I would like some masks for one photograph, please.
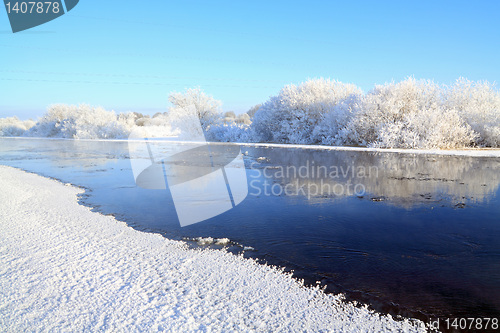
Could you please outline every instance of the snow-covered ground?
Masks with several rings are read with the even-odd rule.
[[[18,332],[25,331],[236,331],[341,331],[345,332],[426,331],[422,322],[407,320],[397,321],[387,316],[381,316],[363,307],[359,308],[343,302],[341,296],[327,295],[317,288],[307,288],[280,270],[219,250],[191,250],[182,242],[169,240],[157,234],[138,232],[109,216],[104,216],[78,204],[77,196],[82,190],[52,180],[0,165],[0,290],[0,331]]]

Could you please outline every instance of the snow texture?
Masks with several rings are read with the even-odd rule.
[[[351,332],[424,331],[423,323],[411,320],[396,321],[389,316],[381,316],[365,308],[342,302],[342,296],[327,295],[317,288],[307,288],[280,270],[224,251],[208,249],[198,250],[189,249],[185,243],[166,239],[158,234],[144,233],[132,229],[110,216],[104,216],[78,204],[76,196],[84,191],[32,174],[0,165],[0,305],[0,330],[12,332],[31,331],[168,331],[176,332],[197,331],[236,331],[240,332],[263,331],[336,331]]]

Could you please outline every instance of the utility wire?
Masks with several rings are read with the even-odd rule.
[[[4,73],[25,74],[55,75],[74,76],[86,76],[107,77],[130,78],[162,79],[175,80],[188,80],[211,81],[227,81],[250,82],[254,82],[283,83],[279,80],[259,80],[228,78],[218,78],[182,77],[165,76],[157,75],[146,75],[124,74],[93,73],[71,72],[64,72],[42,71],[35,71],[4,69],[0,69],[0,72]]]
[[[204,27],[198,27],[190,25],[186,26],[165,23],[146,21],[139,21],[115,18],[97,17],[93,16],[72,14],[72,17],[86,19],[114,22],[120,22],[128,24],[134,24],[143,26],[146,25],[167,27],[182,30],[190,30],[214,33],[214,34],[219,35],[223,34],[228,35],[250,38],[268,39],[282,41],[287,40],[297,42],[297,41],[325,45],[329,42],[297,37],[283,36],[279,36],[270,34],[259,34],[222,30],[211,29]]]
[[[238,60],[234,58],[228,59],[203,57],[181,56],[167,55],[161,54],[133,53],[106,52],[98,51],[86,52],[84,56],[96,56],[101,57],[105,56],[118,57],[129,57],[137,59],[146,58],[154,58],[176,60],[184,60],[202,62],[217,62],[226,64],[231,63],[242,65],[253,65],[292,68],[297,68],[297,64],[285,64],[285,63],[245,60]],[[35,46],[17,45],[12,45],[0,44],[0,47],[5,48],[19,48],[31,50],[58,52],[58,54],[62,53],[71,54],[77,53],[78,54],[82,54],[82,50],[73,50],[66,48],[52,48]]]
[[[9,81],[32,82],[60,83],[92,84],[117,85],[140,85],[163,86],[179,86],[179,83],[173,83],[151,82],[141,82],[119,81],[97,81],[75,80],[63,80],[45,79],[13,78],[0,78],[0,81]],[[203,87],[213,87],[236,88],[263,88],[274,89],[277,87],[261,86],[254,86],[232,85],[224,85],[204,84]]]

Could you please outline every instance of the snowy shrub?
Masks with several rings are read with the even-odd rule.
[[[149,121],[150,117],[148,116],[142,116],[144,117],[137,118],[135,121],[135,125],[140,126],[145,126],[148,121]]]
[[[230,112],[225,112],[222,119],[224,123],[230,124],[235,122],[236,120],[236,116],[233,111],[228,111]]]
[[[169,95],[169,100],[172,105],[169,109],[169,115],[173,121],[181,119],[185,116],[186,110],[191,107],[194,107],[196,114],[200,121],[203,130],[206,131],[209,126],[217,124],[221,121],[221,102],[206,94],[199,88],[193,88],[191,89],[187,89],[184,93],[174,92]]]
[[[256,105],[251,108],[246,112],[249,116],[251,118],[253,118],[258,109],[262,106],[262,104],[258,104]]]
[[[401,82],[378,85],[364,97],[363,101],[347,128],[345,135],[345,141],[350,144],[389,148],[456,148],[470,146],[476,138],[476,134],[456,110],[443,105],[443,91],[439,86],[430,81],[418,81],[413,78],[409,78]]]
[[[355,85],[324,79],[313,79],[299,85],[288,85],[281,90],[278,95],[272,97],[258,109],[253,119],[252,128],[256,136],[255,140],[263,142],[273,142],[307,144],[318,143],[324,140],[326,135],[332,135],[329,126],[333,127],[338,125],[327,123],[337,117],[327,115],[331,113],[343,113],[338,109],[334,109],[337,104],[353,95],[358,95],[362,93]]]
[[[250,127],[248,125],[235,123],[230,124],[224,123],[214,125],[209,128],[206,134],[207,141],[224,142],[253,142],[251,135]]]
[[[228,111],[224,113],[224,118],[231,118],[235,119],[236,117],[235,113],[232,111]]]
[[[233,111],[229,111],[224,114],[223,118],[223,122],[230,125],[235,123],[239,124],[250,125],[251,121],[250,116],[246,113],[241,114],[237,116],[235,115]]]
[[[236,123],[240,124],[249,125],[252,123],[250,116],[246,113],[245,113],[238,115],[236,118]]]
[[[125,125],[119,122],[117,117],[114,111],[107,111],[100,107],[92,107],[84,104],[79,106],[58,104],[50,107],[45,115],[39,120],[40,121],[25,134],[29,136],[86,139],[124,138],[128,135],[128,131]]]
[[[107,111],[101,107],[92,107],[88,105],[81,105],[77,106],[71,105],[57,104],[49,107],[45,115],[33,126],[29,130],[22,133],[24,136],[41,137],[50,137],[84,139],[123,139],[127,138],[131,131],[135,130],[144,137],[162,137],[176,135],[171,126],[167,116],[163,115],[153,118],[135,112],[121,113],[117,116],[114,111]]]
[[[459,115],[464,118],[474,131],[478,133],[477,144],[482,146],[495,147],[500,147],[500,92],[494,89],[493,85],[487,82],[472,82],[461,77],[452,87],[447,90],[446,99],[446,104],[448,108],[457,110]]]
[[[308,144],[349,145],[391,148],[442,148],[446,149],[479,146],[500,147],[500,93],[488,83],[481,82],[475,83],[462,79],[450,88],[440,86],[430,81],[418,81],[413,78],[409,78],[401,82],[378,85],[367,94],[363,95],[359,89],[352,85],[321,79],[308,81],[298,86],[292,85],[284,87],[278,95],[272,97],[256,111],[251,126],[253,141]]]
[[[463,120],[455,110],[447,110],[441,107],[435,109],[430,109],[426,112],[416,113],[408,113],[402,120],[391,123],[385,123],[378,132],[378,136],[377,140],[372,142],[370,146],[374,147],[391,148],[439,148],[443,149],[462,148],[469,146],[473,143],[477,136],[467,124]]]
[[[342,145],[349,141],[349,129],[348,127],[354,116],[358,113],[363,100],[363,96],[359,94],[352,94],[347,97],[338,101],[331,109],[326,112],[313,130],[312,136],[315,142],[327,145]]]
[[[170,118],[168,117],[167,113],[157,113],[151,118],[147,116],[144,116],[138,119],[135,118],[133,113],[129,113],[125,114],[120,114],[118,117],[119,121],[124,124],[129,132],[133,131],[135,136],[147,138],[158,138],[175,136],[180,135],[178,131],[172,129]]]
[[[129,113],[120,113],[118,116],[118,122],[119,122],[124,125],[127,129],[130,129],[136,126],[141,126],[136,124],[136,123],[138,119],[136,114],[132,112],[127,112]]]
[[[35,125],[35,122],[32,120],[21,121],[16,117],[10,117],[6,118],[0,118],[0,136],[9,137],[19,136],[23,135],[26,131]]]

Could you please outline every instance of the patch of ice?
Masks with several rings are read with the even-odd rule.
[[[214,239],[211,237],[204,238],[202,237],[197,237],[196,240],[198,245],[209,245],[214,243]]]
[[[224,246],[229,244],[230,243],[230,239],[226,238],[218,238],[220,239],[216,239],[215,244],[215,245],[219,245]]]
[[[196,243],[201,246],[209,245],[213,244],[223,246],[230,244],[230,239],[226,238],[215,238],[215,239],[211,237],[202,237],[190,238],[186,237],[182,239],[184,240],[197,242]]]

